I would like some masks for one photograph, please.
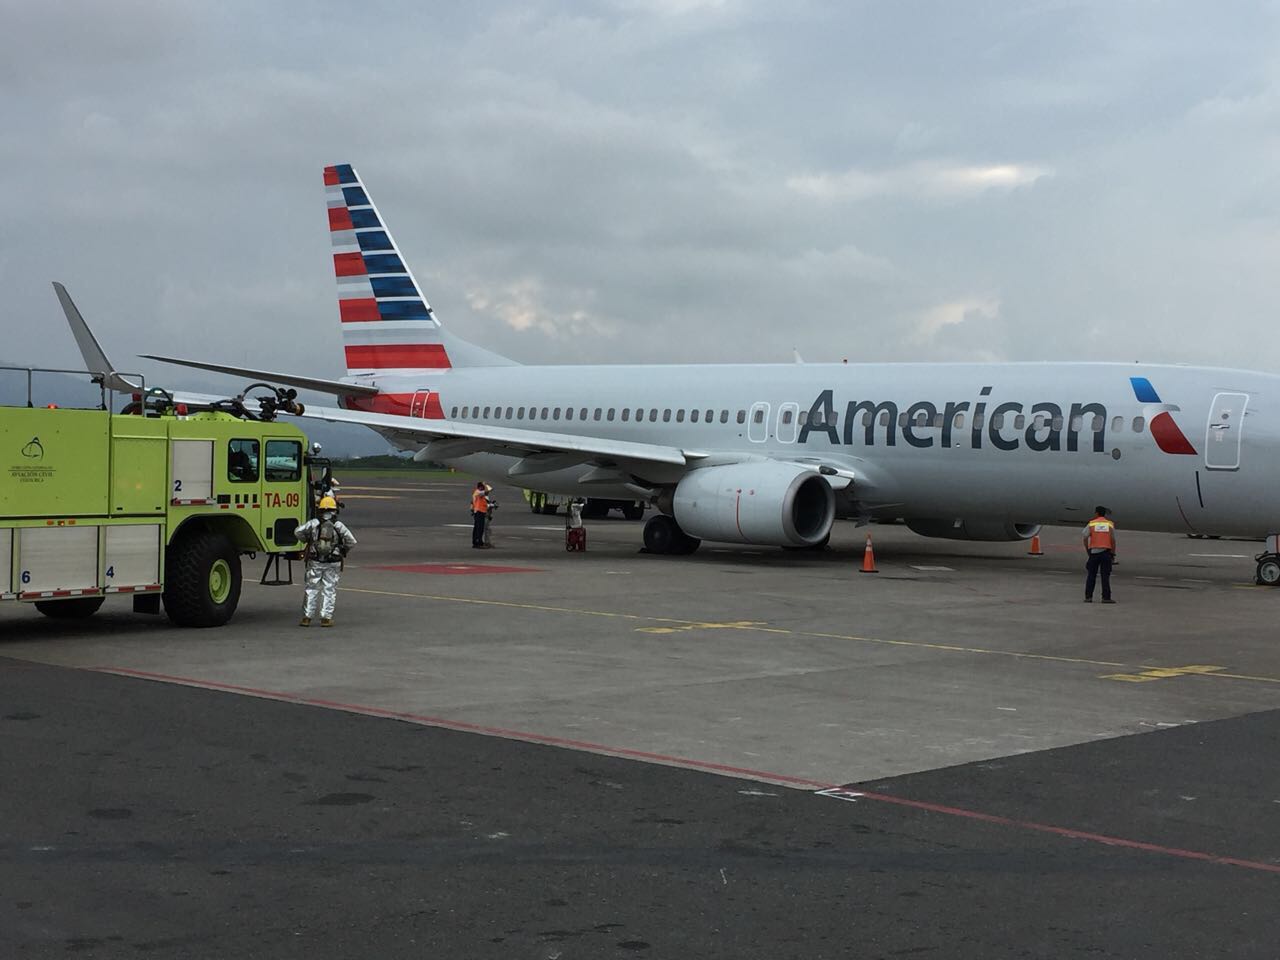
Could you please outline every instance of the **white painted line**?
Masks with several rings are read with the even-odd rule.
[[[1249,555],[1233,555],[1215,554],[1191,553],[1187,555],[1191,557],[1204,558],[1233,559],[1249,559]]]
[[[1181,578],[1179,582],[1190,583],[1212,583],[1213,581],[1205,579]]]
[[[857,802],[857,800],[864,797],[864,794],[838,787],[816,791],[817,795],[825,796],[850,802]]]
[[[932,565],[908,565],[913,569],[920,571],[933,571],[954,572],[954,569],[946,566]]]
[[[1167,578],[1162,577],[1150,576],[1145,576],[1139,575],[1134,577],[1137,579],[1157,581],[1162,581]]]

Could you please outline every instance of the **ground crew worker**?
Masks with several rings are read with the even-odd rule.
[[[485,528],[488,521],[489,504],[484,481],[478,481],[472,494],[471,503],[471,511],[473,520],[472,547],[478,549],[490,548],[484,541]]]
[[[1092,602],[1097,577],[1101,572],[1102,588],[1102,603],[1114,603],[1111,593],[1110,576],[1116,552],[1116,537],[1115,524],[1108,516],[1109,511],[1103,506],[1096,506],[1094,518],[1089,521],[1083,532],[1083,544],[1087,553],[1085,593],[1085,602]]]
[[[357,541],[347,526],[337,519],[337,503],[334,497],[327,495],[319,499],[318,515],[295,529],[295,537],[305,545],[304,556],[306,564],[304,606],[300,627],[309,627],[319,602],[322,627],[332,627],[337,588],[344,558]]]
[[[493,487],[487,483],[484,484],[486,501],[488,509],[487,510],[482,541],[487,548],[492,548],[491,535],[491,527],[498,504],[493,494]]]

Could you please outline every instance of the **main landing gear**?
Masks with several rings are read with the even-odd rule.
[[[1280,582],[1280,554],[1265,552],[1256,556],[1257,565],[1256,572],[1256,583],[1260,585],[1277,586]]]
[[[701,540],[690,536],[683,532],[673,517],[663,514],[654,515],[646,524],[643,533],[644,544],[647,551],[655,554],[686,555],[691,554],[700,547]]]

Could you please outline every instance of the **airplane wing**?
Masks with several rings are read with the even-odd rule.
[[[706,457],[706,453],[657,444],[584,437],[537,430],[511,428],[443,420],[433,420],[324,407],[307,406],[303,417],[341,423],[355,423],[395,434],[400,438],[423,443],[418,459],[431,459],[433,455],[454,457],[483,452],[523,456],[527,462],[516,467],[512,476],[533,474],[590,462],[623,462],[687,466]]]
[[[243,376],[276,384],[276,383],[341,396],[375,396],[380,391],[375,387],[332,380],[259,370],[192,360],[152,355],[138,355],[147,359],[238,376]]]
[[[681,467],[692,469],[704,461],[725,462],[743,459],[740,454],[719,453],[657,444],[577,436],[537,430],[503,427],[436,419],[423,419],[334,408],[308,406],[302,416],[331,422],[359,424],[393,434],[406,446],[422,443],[415,460],[447,459],[478,453],[498,453],[523,458],[508,471],[513,479],[590,463],[602,468],[593,475],[585,475],[581,482],[588,484],[620,481],[614,467],[643,474],[645,466]],[[797,466],[820,473],[835,490],[842,490],[856,481],[864,488],[875,484],[869,472],[859,464],[807,457],[782,459]]]
[[[127,394],[141,389],[141,381],[135,383],[117,373],[101,347],[63,284],[54,280],[53,286],[88,371],[101,380],[108,389]]]

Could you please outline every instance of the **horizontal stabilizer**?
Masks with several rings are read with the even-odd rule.
[[[374,396],[380,392],[376,387],[347,383],[339,381],[266,371],[198,361],[152,355],[139,355],[143,358],[237,376],[242,376],[274,384],[280,384],[340,396]]]

